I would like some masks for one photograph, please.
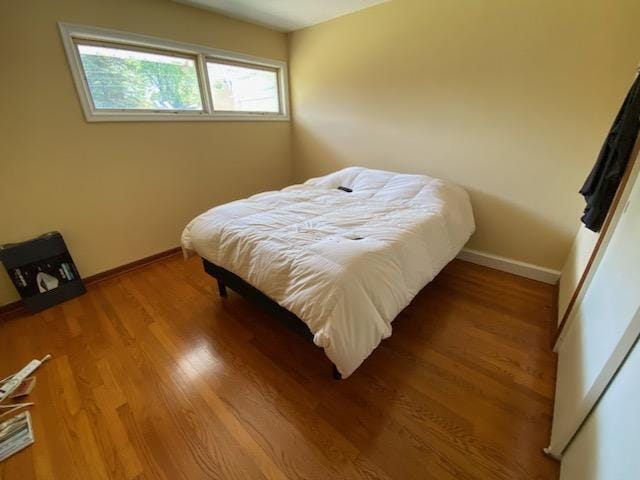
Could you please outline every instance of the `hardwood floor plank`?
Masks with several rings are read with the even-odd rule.
[[[214,281],[203,272],[199,261],[172,257],[89,287],[88,294],[35,315],[25,315],[0,322],[0,375],[17,370],[30,360],[51,352],[54,358],[37,372],[37,386],[31,395],[36,444],[0,464],[0,477],[4,480],[39,478],[64,479],[263,479],[468,480],[557,479],[559,465],[539,452],[548,439],[551,420],[556,358],[548,349],[552,291],[548,285],[459,261],[452,262],[393,322],[394,331],[350,378],[335,382],[330,375],[330,364],[323,352],[232,291],[226,299],[219,299]]]
[[[118,414],[118,409],[127,403],[120,401],[112,395],[112,391],[104,386],[100,386],[93,389],[93,394],[101,415],[103,416],[108,432],[110,438],[117,447],[114,454],[118,457],[119,464],[123,466],[123,477],[127,479],[132,479],[143,473],[144,469],[141,463]]]
[[[253,456],[266,478],[282,480],[288,478],[242,425],[236,416],[218,396],[210,384],[205,381],[189,359],[183,362],[181,352],[159,326],[155,325],[151,329],[165,349],[178,363],[187,377],[191,378],[196,388],[211,410],[223,423],[227,429],[244,449]]]

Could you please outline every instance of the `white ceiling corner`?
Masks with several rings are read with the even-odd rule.
[[[343,15],[367,8],[378,4],[387,2],[392,0],[173,0],[177,2],[212,11],[231,17],[262,25],[273,29],[288,32],[311,26]]]

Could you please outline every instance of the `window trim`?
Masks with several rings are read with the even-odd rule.
[[[156,48],[143,47],[136,45],[81,38],[74,37],[72,40],[74,48],[79,54],[79,45],[104,47],[114,49],[119,49],[134,52],[148,53],[162,55],[166,57],[172,57],[193,60],[200,98],[202,108],[198,110],[176,109],[147,109],[123,108],[119,109],[115,108],[96,108],[94,101],[89,88],[84,64],[80,61],[78,65],[82,79],[88,93],[88,99],[92,112],[104,113],[137,114],[151,114],[166,113],[172,115],[178,113],[188,113],[201,115],[207,112],[206,103],[206,92],[199,74],[198,59],[196,55]]]
[[[186,43],[119,31],[60,22],[59,27],[70,69],[87,122],[154,121],[289,121],[288,75],[286,62],[248,55]],[[174,110],[118,110],[96,109],[84,73],[76,41],[81,41],[113,44],[134,49],[144,49],[157,53],[195,58],[196,68],[202,99],[202,111]],[[242,66],[273,70],[277,72],[280,112],[241,112],[217,111],[213,110],[212,97],[206,66],[207,61],[216,61],[232,63]]]

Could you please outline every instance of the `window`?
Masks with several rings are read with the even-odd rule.
[[[164,54],[149,51],[135,50],[117,45],[102,45],[85,42],[76,42],[82,65],[94,108],[100,110],[203,111],[203,106],[196,68],[196,59],[192,57]]]
[[[270,112],[275,113],[279,112],[278,89],[278,79],[277,70],[266,68],[262,69],[241,64],[234,64],[217,61],[207,61],[207,70],[212,93],[214,108],[221,111],[264,112]]]
[[[69,24],[59,24],[71,69],[87,121],[210,120],[288,120],[286,74],[286,63],[149,37]]]

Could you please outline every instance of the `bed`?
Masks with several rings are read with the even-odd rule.
[[[221,294],[225,294],[226,285],[244,295],[255,298],[289,323],[303,322],[316,345],[322,348],[341,378],[349,377],[391,331],[391,322],[462,248],[476,227],[468,194],[461,188],[447,181],[422,175],[402,174],[351,166],[342,170],[276,191],[266,192],[213,208],[192,220],[182,233],[182,247],[186,256],[196,254],[202,257],[206,271],[218,280]]]

